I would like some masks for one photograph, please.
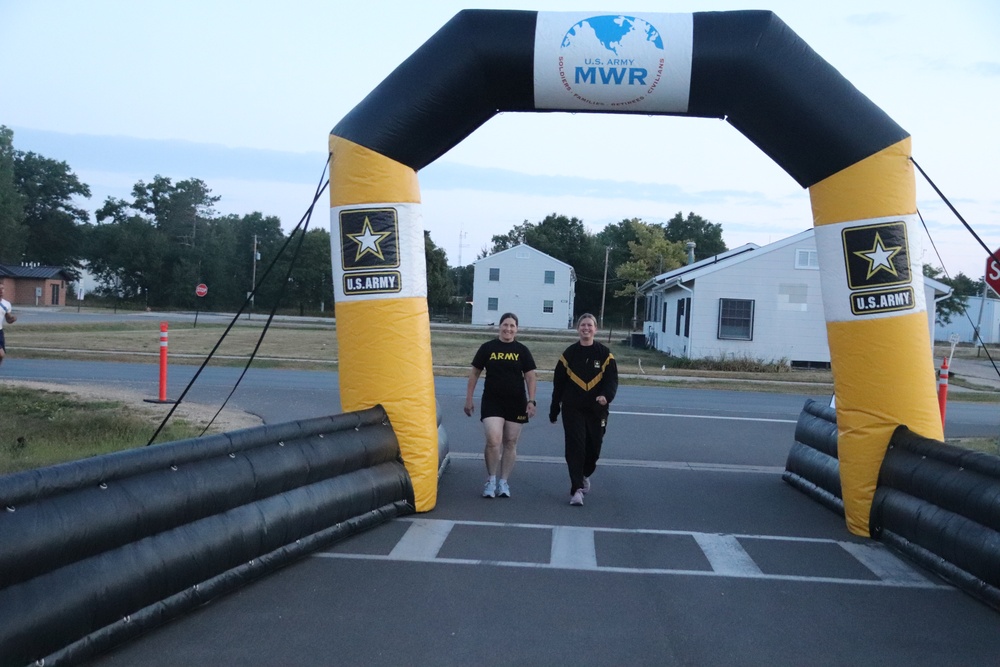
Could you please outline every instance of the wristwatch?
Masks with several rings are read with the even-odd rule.
[[[537,407],[537,401],[533,399],[529,400],[528,399],[527,403],[534,405]]]

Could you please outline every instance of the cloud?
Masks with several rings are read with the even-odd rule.
[[[975,74],[987,77],[995,77],[1000,76],[1000,63],[996,62],[981,61],[972,64],[970,70]]]
[[[157,174],[187,173],[186,178],[198,178],[207,182],[214,178],[227,178],[253,181],[300,182],[317,181],[325,160],[323,153],[300,153],[261,149],[235,148],[219,145],[176,140],[140,139],[122,136],[71,134],[17,127],[13,127],[15,149],[35,152],[47,157],[67,162],[74,171],[92,171],[147,174],[149,178]]]
[[[240,200],[251,200],[250,192],[265,189],[271,184],[286,194],[299,191],[295,186],[316,186],[326,158],[323,154],[232,147],[186,141],[143,139],[130,137],[71,134],[14,127],[14,144],[16,148],[67,162],[75,173],[96,178],[97,184],[91,184],[98,205],[103,199],[101,192],[120,190],[120,194],[107,196],[127,197],[135,182],[161,175],[178,180],[200,178],[217,194],[221,191],[239,192]],[[552,198],[567,197],[606,200],[658,202],[685,209],[712,204],[781,205],[761,192],[748,190],[712,190],[692,192],[672,183],[603,179],[570,176],[530,174],[507,169],[474,166],[439,160],[420,172],[421,189],[439,191],[472,191]],[[233,213],[232,202],[223,201],[221,208]]]

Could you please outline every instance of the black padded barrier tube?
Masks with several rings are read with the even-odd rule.
[[[803,187],[808,187],[909,136],[894,121],[816,53],[771,11],[694,12],[691,86],[687,113],[662,114],[725,119],[768,155]],[[497,113],[532,111],[556,112],[561,109],[536,109],[533,90],[534,42],[537,11],[463,10],[401,64],[331,130],[331,134],[347,139],[418,171],[451,149]]]
[[[887,543],[977,598],[1000,610],[1000,457],[965,449],[920,436],[901,425],[894,433],[880,471],[879,480],[873,501],[870,521],[872,536]]]
[[[44,659],[47,665],[78,661],[240,585],[340,537],[413,510],[413,489],[399,456],[398,443],[382,407],[353,413],[243,430],[219,436],[162,444],[0,478],[0,535],[4,536],[0,569],[0,664],[25,664]]]
[[[843,517],[844,512],[837,454],[837,426],[835,409],[811,399],[807,399],[796,425],[794,442],[786,461],[786,468],[782,478],[789,484]]]

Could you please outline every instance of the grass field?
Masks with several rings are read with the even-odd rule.
[[[69,392],[44,390],[0,383],[0,403],[3,407],[3,418],[0,422],[0,474],[8,473],[145,445],[153,434],[162,417],[152,410],[140,411],[119,400],[101,399],[82,400]],[[156,441],[169,441],[199,436],[203,430],[199,425],[182,418],[170,420]]]
[[[159,354],[159,323],[151,322],[80,325],[20,325],[8,335],[10,354],[23,358],[113,359],[123,361],[155,361]],[[713,379],[760,380],[832,384],[830,371],[792,371],[773,360],[706,360],[700,366],[650,350],[631,348],[623,342],[624,334],[610,335],[605,332],[598,337],[612,348],[622,374],[644,376],[651,380],[668,380],[672,377],[696,377]],[[263,332],[263,320],[241,321],[222,339],[226,327],[216,324],[173,323],[169,330],[169,363],[174,364],[198,364],[214,349],[213,365],[243,365]],[[337,330],[332,324],[302,324],[277,323],[267,329],[254,362],[267,367],[304,368],[337,368]],[[495,336],[496,332],[485,328],[433,327],[432,332],[432,353],[436,375],[466,375],[473,353],[481,343]],[[522,330],[518,338],[530,348],[541,373],[553,369],[561,351],[577,339],[573,331],[554,332]]]

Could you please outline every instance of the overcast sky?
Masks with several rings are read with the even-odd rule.
[[[483,2],[369,0],[362,3],[286,0],[144,0],[0,0],[0,124],[13,128],[15,148],[66,161],[95,194],[87,205],[93,211],[109,196],[127,198],[133,184],[160,174],[178,180],[200,177],[220,198],[218,212],[276,214],[289,231],[306,211],[322,172],[330,129],[396,67],[461,9],[594,10],[599,13],[772,10],[821,56],[913,136],[913,156],[990,248],[1000,247],[1000,131],[1000,4],[994,0],[938,2],[881,0],[818,2],[776,0],[768,3],[632,1],[621,7],[575,1]],[[558,113],[499,115],[419,174],[425,227],[453,265],[470,263],[491,238],[526,220],[536,222],[553,212],[581,218],[592,232],[628,217],[663,223],[679,211],[694,212],[721,225],[729,248],[750,242],[765,245],[812,226],[807,192],[736,130],[721,120]],[[943,263],[927,243],[924,261],[975,278],[983,276],[986,254],[918,173],[917,202]],[[329,198],[323,195],[311,225],[329,226]]]

